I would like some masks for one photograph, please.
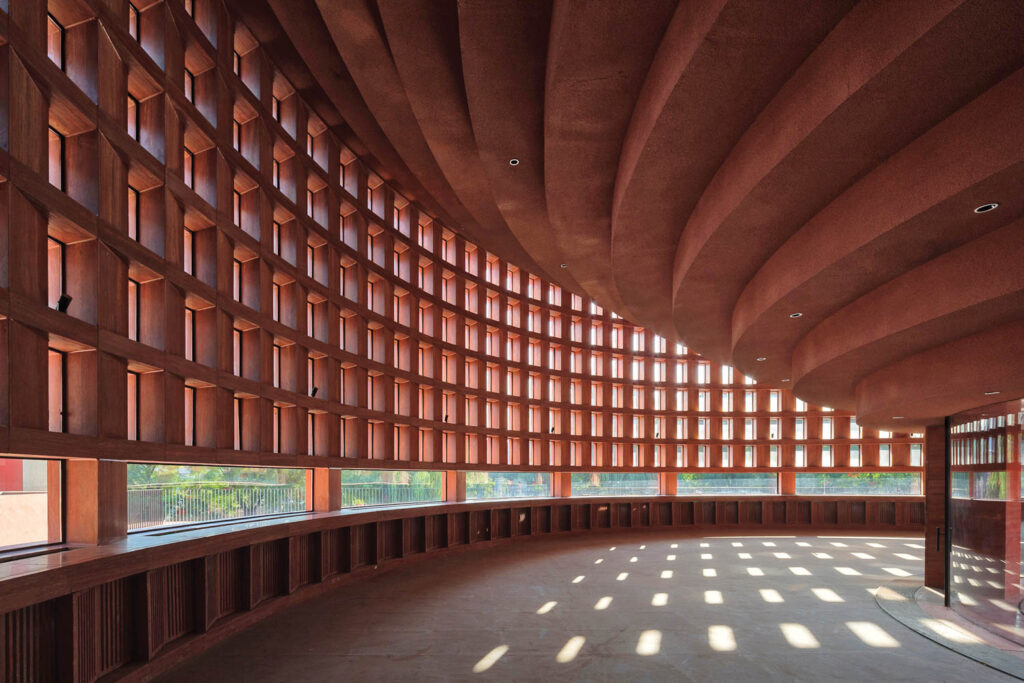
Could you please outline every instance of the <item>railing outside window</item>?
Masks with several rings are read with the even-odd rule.
[[[152,484],[128,489],[128,527],[130,531],[155,527],[295,512],[307,510],[305,485],[277,485],[248,482],[196,482],[187,483]]]

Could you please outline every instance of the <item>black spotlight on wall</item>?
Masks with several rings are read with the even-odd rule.
[[[66,313],[72,301],[72,297],[66,293],[62,293],[59,298],[57,302],[57,310],[62,313]]]
[[[446,413],[443,418],[444,423],[448,423],[449,419],[448,415]]]
[[[318,391],[318,387],[313,385],[311,393],[311,397],[315,397],[316,396]]]

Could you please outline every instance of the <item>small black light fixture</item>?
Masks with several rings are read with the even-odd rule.
[[[803,316],[803,312],[794,312],[789,315],[789,317],[794,319],[799,318]]]
[[[318,391],[318,387],[317,386],[313,386],[311,392],[311,397],[315,397],[316,396]]]
[[[554,427],[550,427],[549,432],[550,434],[554,434],[555,432]]]
[[[659,439],[660,438],[660,434],[657,432],[655,432],[654,437],[655,439]]]
[[[69,307],[72,301],[72,297],[66,293],[62,293],[59,298],[57,302],[57,310],[62,313],[67,313]]]
[[[449,421],[449,417],[446,413],[443,417],[443,421],[444,423],[448,423]]]
[[[518,158],[511,158],[509,161],[509,165],[513,167],[518,166],[520,162]]]
[[[560,266],[560,268],[565,269],[567,268],[567,264],[565,263],[561,263]]]
[[[999,204],[995,202],[989,202],[991,203],[986,203],[979,206],[974,209],[974,213],[980,214],[989,212],[999,207]]]

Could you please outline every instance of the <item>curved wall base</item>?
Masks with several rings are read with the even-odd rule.
[[[779,496],[764,498],[653,498],[539,499],[437,504],[353,512],[317,513],[204,528],[153,531],[110,545],[73,549],[0,564],[0,656],[13,680],[145,680],[280,609],[384,568],[449,550],[482,547],[497,542],[549,535],[625,529],[675,529],[705,534],[789,530],[796,531],[924,532],[924,498],[840,498]]]
[[[1020,680],[1024,680],[1024,660],[1020,647],[960,616],[953,610],[943,607],[941,595],[912,579],[893,581],[876,589],[875,598],[878,605],[893,618],[918,634],[966,657]]]

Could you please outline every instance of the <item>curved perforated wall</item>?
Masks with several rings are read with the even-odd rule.
[[[179,3],[151,4],[130,21],[85,3],[54,0],[48,9],[37,3],[13,5],[22,29],[3,49],[11,74],[5,113],[11,129],[3,155],[2,345],[9,381],[2,384],[3,451],[27,454],[202,463],[316,466],[342,462],[362,467],[656,469],[916,468],[921,465],[915,439],[851,427],[851,414],[800,404],[787,389],[764,386],[629,322],[469,241],[407,199],[352,150],[359,146],[342,121],[326,123],[279,70],[271,56],[220,4],[195,0],[191,17]],[[49,45],[51,58],[29,69],[20,51],[42,51]]]

